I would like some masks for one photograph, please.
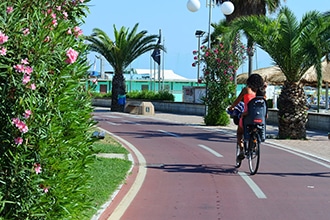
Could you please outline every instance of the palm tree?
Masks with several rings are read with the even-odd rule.
[[[231,29],[227,30],[231,32],[231,39],[235,36],[237,30],[243,30],[259,47],[267,52],[273,60],[275,64],[279,66],[287,80],[284,84],[278,102],[279,138],[301,139],[306,138],[306,130],[307,114],[305,94],[302,86],[298,82],[307,69],[314,65],[320,78],[321,74],[321,58],[325,56],[328,52],[330,47],[330,27],[329,16],[315,11],[309,12],[304,15],[300,23],[291,11],[287,7],[283,7],[276,18],[268,18],[265,16],[256,16],[242,17],[235,20],[231,23]]]
[[[137,58],[141,55],[147,52],[151,51],[155,49],[164,50],[164,47],[156,42],[160,36],[156,35],[147,35],[147,31],[143,30],[144,31],[137,32],[138,26],[138,22],[129,33],[129,28],[122,27],[118,32],[114,24],[114,40],[111,40],[109,36],[102,30],[97,28],[93,29],[92,35],[86,37],[86,40],[90,42],[89,46],[89,50],[100,54],[107,60],[114,70],[114,76],[112,82],[112,94],[111,111],[123,111],[123,106],[118,104],[118,97],[126,93],[125,79],[123,75],[125,69]]]
[[[226,22],[230,23],[230,22],[236,18],[244,16],[257,15],[266,15],[266,12],[272,13],[276,11],[280,6],[281,4],[281,0],[229,0],[234,4],[235,8],[235,9],[233,13],[229,15],[226,15]],[[251,38],[247,35],[247,48],[249,75],[252,73],[253,65],[252,66],[253,61],[254,51],[254,43]],[[225,1],[226,0],[215,0],[216,4],[219,5]],[[236,82],[236,76],[235,74],[234,78],[235,84]]]
[[[226,20],[229,22],[239,17],[253,15],[266,15],[267,10],[271,13],[276,11],[280,6],[281,0],[229,0],[234,4],[235,8],[234,12],[230,15],[226,15]],[[215,0],[216,4],[219,5],[225,1],[226,0]]]

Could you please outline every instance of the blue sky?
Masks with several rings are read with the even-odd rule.
[[[91,35],[93,28],[99,28],[106,32],[113,39],[113,24],[118,30],[123,26],[131,29],[137,23],[139,23],[139,31],[146,30],[150,34],[158,34],[160,29],[162,34],[162,42],[168,51],[164,55],[164,69],[172,69],[175,73],[190,79],[195,79],[197,71],[196,67],[192,67],[193,59],[192,51],[197,49],[197,39],[195,36],[195,30],[203,30],[207,32],[208,28],[209,8],[206,7],[206,0],[201,0],[201,8],[196,12],[190,12],[187,8],[187,0],[165,0],[161,1],[153,0],[127,1],[101,0],[93,0],[89,3],[90,7],[90,12],[85,20],[85,24],[81,26],[85,35]],[[322,12],[330,10],[330,4],[329,0],[286,0],[286,3],[282,3],[290,8],[299,19],[308,11],[315,10]],[[272,61],[266,53],[258,49],[253,63],[254,69],[270,66],[272,65]],[[131,64],[131,68],[142,69],[148,69],[153,68],[153,63],[150,57],[150,52],[139,58]],[[219,7],[212,8],[212,23],[216,23],[220,20],[225,18]],[[96,60],[96,70],[100,71],[100,64],[99,60],[95,59],[95,54],[88,55],[91,63]],[[247,63],[238,69],[238,73],[247,72]],[[111,66],[105,61],[105,70],[112,70]]]

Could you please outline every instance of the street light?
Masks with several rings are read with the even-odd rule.
[[[206,0],[206,6],[209,7],[209,11],[208,30],[208,48],[211,48],[211,27],[212,9],[214,0]],[[221,9],[223,14],[228,15],[229,15],[234,12],[234,7],[233,3],[229,1],[223,0],[221,4]],[[199,10],[200,6],[200,0],[188,0],[187,5],[188,10],[192,12],[195,12]],[[206,82],[206,89],[205,94],[206,92],[206,98],[208,95],[208,85]],[[205,115],[207,114],[208,108],[206,104],[205,107]],[[198,63],[198,76],[199,74],[199,61]]]
[[[104,66],[103,59],[101,55],[97,56],[96,54],[95,57],[100,60],[100,69],[101,79],[105,79]]]
[[[199,74],[200,70],[200,39],[205,33],[204,31],[200,30],[196,30],[195,35],[198,39],[198,54],[197,61],[198,59],[197,68],[197,81],[199,84],[199,80],[200,76],[199,78],[200,72]]]
[[[206,0],[206,6],[209,7],[209,12],[208,31],[208,48],[210,48],[211,40],[211,35],[210,31],[211,27],[212,9],[214,0]],[[221,10],[224,15],[228,15],[232,14],[234,10],[234,6],[232,2],[224,0],[223,0],[221,6],[220,5]],[[188,0],[187,5],[188,10],[192,12],[195,12],[199,10],[200,6],[200,0]]]

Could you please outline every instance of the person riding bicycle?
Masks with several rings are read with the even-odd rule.
[[[244,112],[242,113],[242,117],[240,118],[239,123],[237,129],[237,143],[240,147],[240,152],[238,158],[240,160],[244,159],[243,136],[244,132],[243,125],[243,119],[244,115],[246,115],[248,111],[248,105],[249,101],[256,97],[257,95],[259,96],[263,94],[264,97],[264,91],[263,86],[265,85],[264,82],[263,78],[258,74],[251,74],[247,80],[247,86],[243,88],[239,95],[233,103],[228,109],[229,111],[233,111],[238,104],[242,101],[244,102]]]

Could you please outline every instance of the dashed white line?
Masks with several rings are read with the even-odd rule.
[[[238,173],[248,185],[259,199],[264,199],[268,198],[266,196],[255,182],[244,172],[238,172]]]
[[[102,117],[113,118],[121,118],[123,117],[112,115],[102,115]]]
[[[204,145],[200,144],[198,146],[208,151],[217,157],[223,157],[223,155],[222,155],[210,148]]]

